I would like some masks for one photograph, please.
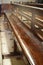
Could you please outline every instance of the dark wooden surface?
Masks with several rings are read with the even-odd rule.
[[[19,41],[20,41],[20,44],[25,54],[26,54],[26,56],[31,63],[31,64],[33,64],[33,65],[43,65],[43,49],[41,48],[40,44],[39,45],[37,43],[35,43],[35,41],[31,39],[22,28],[22,26],[19,26],[19,25],[22,25],[20,23],[18,23],[19,20],[17,19],[15,21],[13,19],[11,19],[11,17],[10,18],[8,14],[6,14],[7,17],[9,21],[9,23],[11,24],[12,27],[15,34],[15,33]],[[30,59],[31,56],[32,60]],[[25,45],[25,48],[24,48]],[[27,48],[25,49],[25,48]],[[26,50],[27,49],[27,51]],[[29,52],[27,53],[27,52]]]
[[[35,36],[38,36],[36,37],[42,41],[43,41],[43,31],[40,30],[42,29],[38,29],[41,28],[43,28],[43,22],[39,21],[41,20],[38,21],[38,19],[33,23],[35,23],[34,26],[35,24],[39,26],[39,27],[40,28],[36,28],[35,26],[34,32]],[[31,29],[31,25],[33,25],[28,23],[30,22],[23,22],[28,28],[29,29],[32,30],[34,28]],[[40,20],[41,18],[43,21],[43,17],[42,16],[38,16]],[[22,16],[27,17],[27,19],[29,19],[26,15],[26,14]],[[13,19],[15,14],[16,13],[13,13]],[[21,20],[20,21],[22,20],[19,18],[19,16],[20,15],[16,16],[17,17]],[[20,14],[21,16],[22,14],[23,13]],[[30,18],[32,18],[31,16]],[[30,21],[31,21],[31,20],[30,19]]]
[[[26,5],[34,6],[43,8],[43,4],[37,3],[27,3]]]

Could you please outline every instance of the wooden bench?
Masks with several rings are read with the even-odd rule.
[[[18,40],[21,47],[23,51],[23,52],[27,58],[31,65],[43,65],[43,50],[40,45],[41,44],[37,45],[39,44],[35,43],[35,41],[30,38],[22,28],[22,26],[20,27],[19,25],[21,24],[18,24],[17,18],[15,21],[7,14],[9,13],[5,13],[5,15],[9,21],[10,24],[13,30],[15,35],[16,35],[16,37]]]
[[[37,36],[39,38],[39,40],[43,41],[43,31],[41,29],[43,29],[43,17],[42,16],[38,16],[35,18],[34,27],[35,28],[33,32],[35,34],[35,36]],[[28,17],[28,14],[25,15],[25,14],[23,14],[22,12],[18,12],[18,14],[20,14],[20,16],[25,17],[28,21],[27,22],[22,21],[31,30],[32,28],[31,26],[32,25],[31,22],[32,22],[32,19],[30,19],[30,18],[32,18],[31,16],[30,18]],[[13,17],[16,14],[13,12]],[[19,15],[17,16],[21,20],[19,17]],[[30,24],[29,24],[29,21],[30,21]],[[38,28],[36,26],[38,26]],[[30,20],[29,19],[30,19]],[[40,30],[39,30],[40,29]]]

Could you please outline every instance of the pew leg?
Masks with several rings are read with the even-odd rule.
[[[17,50],[17,45],[15,39],[14,42],[14,55],[17,56],[22,56],[22,52],[18,51]]]

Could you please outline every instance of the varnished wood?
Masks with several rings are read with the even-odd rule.
[[[36,36],[42,41],[43,41],[43,31],[42,31],[38,29],[41,28],[43,28],[43,22],[40,22],[36,21],[35,24],[36,25],[40,26],[39,27],[40,28],[34,28],[36,29],[33,31]],[[21,22],[24,23],[31,31],[31,25],[27,24],[29,23]],[[12,18],[16,18],[13,16],[15,15],[17,17],[14,13],[11,14],[13,15]],[[40,18],[41,18],[41,17],[40,16]],[[18,17],[18,19],[19,19],[19,18]],[[17,19],[15,19],[15,20],[16,20]],[[20,21],[21,21],[21,20],[20,19]]]
[[[40,44],[39,45],[27,35],[26,32],[22,29],[22,26],[20,26],[21,24],[18,23],[19,20],[17,19],[15,21],[13,19],[11,19],[11,17],[7,13],[6,15],[9,21],[9,22],[11,25],[15,34],[16,34],[16,36],[18,39],[23,50],[26,55],[26,56],[32,65],[33,64],[33,65],[43,65],[43,49],[41,48]],[[31,56],[31,59],[30,59]],[[25,48],[27,48],[25,49]],[[28,50],[26,51],[26,50]],[[24,46],[25,46],[25,47]],[[28,53],[27,53],[28,52]],[[32,59],[32,60],[31,60]]]

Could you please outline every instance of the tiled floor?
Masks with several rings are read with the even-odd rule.
[[[15,57],[11,57],[12,65],[25,65],[25,64],[23,60],[24,59],[18,59]]]
[[[23,59],[18,59],[15,57],[11,57],[9,58],[3,59],[3,65],[25,65],[25,61],[24,63]]]
[[[1,36],[1,23],[2,19],[1,21],[2,17],[0,17],[0,65],[2,65],[2,47]]]
[[[2,53],[1,48],[2,50],[1,43],[1,39],[0,40],[0,65],[2,65]],[[1,34],[0,36],[1,37]]]

